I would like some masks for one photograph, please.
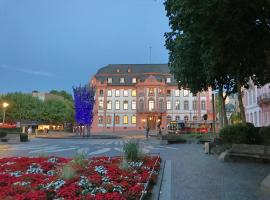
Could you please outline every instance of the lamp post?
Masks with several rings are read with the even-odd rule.
[[[9,105],[9,104],[5,102],[2,104],[3,108],[3,126],[5,122],[5,120],[6,109]]]

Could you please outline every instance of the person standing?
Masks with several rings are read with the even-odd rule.
[[[148,123],[147,123],[145,132],[146,131],[145,135],[146,133],[146,139],[148,140],[150,128]]]

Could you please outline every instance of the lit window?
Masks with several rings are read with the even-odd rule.
[[[189,120],[189,117],[188,116],[184,116],[184,120],[187,121]]]
[[[107,81],[108,83],[112,83],[112,78],[110,76]]]
[[[202,100],[201,103],[201,110],[205,110],[206,108],[206,104],[204,100]]]
[[[136,90],[132,90],[132,97],[136,97]]]
[[[112,108],[112,101],[107,101],[107,110],[111,110]]]
[[[120,124],[120,117],[119,116],[115,116],[115,124]]]
[[[171,108],[171,101],[169,100],[167,100],[167,110],[170,110]]]
[[[149,95],[154,95],[154,88],[149,88]]]
[[[180,110],[180,102],[181,101],[177,100],[175,102],[175,108],[176,110]]]
[[[136,101],[132,101],[132,110],[136,110]]]
[[[102,90],[99,91],[99,96],[102,96],[100,97],[104,96],[104,91]]]
[[[175,90],[175,96],[179,97],[180,95],[180,90]]]
[[[132,124],[136,124],[136,116],[132,116],[131,122]]]
[[[193,110],[197,110],[197,101],[195,100],[193,100],[192,104]]]
[[[125,83],[125,79],[124,78],[120,78],[120,83]]]
[[[126,114],[123,119],[123,122],[124,124],[128,124],[128,116]]]
[[[98,118],[98,122],[99,124],[103,124],[103,116],[99,116]]]
[[[184,101],[184,110],[189,110],[189,102],[188,101]]]
[[[132,72],[131,71],[130,67],[128,70],[128,73]]]
[[[189,91],[187,90],[183,90],[183,96],[185,97],[189,95]]]
[[[124,101],[124,102],[123,106],[124,110],[128,110],[128,101]]]
[[[136,83],[137,81],[137,79],[136,78],[132,78],[132,83]]]
[[[111,116],[107,116],[106,121],[107,124],[111,124],[111,120],[112,122],[111,118],[112,120]]]
[[[128,90],[124,90],[123,92],[123,96],[126,97],[128,96]]]
[[[108,90],[107,92],[107,96],[110,97],[112,96],[112,90]]]
[[[117,69],[118,74],[120,71],[120,69]]]
[[[120,96],[120,91],[119,90],[115,90],[115,96],[118,97]]]
[[[149,111],[153,111],[154,109],[154,101],[153,100],[149,100]]]
[[[169,77],[167,77],[166,80],[167,83],[171,83],[171,78]]]
[[[118,110],[120,109],[120,102],[121,101],[117,100],[115,102],[115,109]]]
[[[99,110],[103,110],[103,105],[104,105],[102,100],[100,100],[99,103]]]

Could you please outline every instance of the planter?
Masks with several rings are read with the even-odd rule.
[[[1,143],[5,143],[12,144],[20,143],[20,133],[9,134],[9,133],[4,137],[0,138]]]

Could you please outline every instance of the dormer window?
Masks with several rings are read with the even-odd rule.
[[[171,78],[169,77],[166,78],[166,83],[171,83]]]
[[[110,76],[107,80],[108,83],[112,83],[112,78]]]
[[[117,73],[121,72],[120,71],[120,69],[117,69]]]
[[[131,71],[130,67],[128,70],[128,73],[132,72]]]
[[[132,77],[132,83],[136,83],[137,81],[138,80],[134,77],[133,79]]]
[[[120,83],[125,83],[125,79],[123,77],[121,78],[120,79]]]

